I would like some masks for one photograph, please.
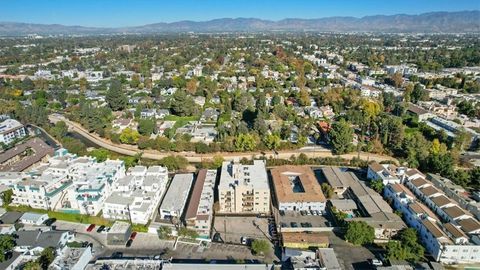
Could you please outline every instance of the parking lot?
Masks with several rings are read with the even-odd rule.
[[[375,256],[370,250],[365,247],[361,246],[356,246],[346,242],[332,232],[329,232],[328,238],[329,236],[330,245],[334,250],[338,260],[343,269],[349,270],[360,269],[372,269],[372,267],[367,260],[375,258]]]
[[[259,239],[263,238],[268,239],[268,218],[248,217],[241,216],[235,217],[216,216],[214,223],[214,233],[217,232],[220,234],[222,240],[226,243],[230,243],[241,244],[241,238],[244,237],[252,239]]]
[[[296,211],[282,211],[278,216],[279,221],[277,225],[281,228],[324,228],[331,227],[332,224],[326,217],[314,212],[313,214],[310,212],[304,211],[300,212]]]

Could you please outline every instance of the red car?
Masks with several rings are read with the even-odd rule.
[[[137,234],[137,232],[133,232],[130,237],[130,239],[133,239],[131,240],[135,239],[135,238]]]
[[[91,224],[87,227],[86,231],[89,232],[91,232],[95,227],[97,225],[93,224]]]

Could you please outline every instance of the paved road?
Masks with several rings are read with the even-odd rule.
[[[211,159],[216,155],[221,155],[226,161],[230,160],[246,158],[250,159],[255,156],[264,156],[267,158],[276,158],[287,159],[291,157],[292,155],[297,156],[303,153],[304,154],[311,158],[317,157],[321,158],[330,157],[337,157],[331,151],[320,146],[312,147],[307,147],[297,150],[279,151],[277,155],[271,152],[263,154],[262,152],[230,153],[221,153],[199,154],[192,152],[162,152],[154,150],[139,150],[137,146],[121,144],[115,144],[108,140],[86,130],[80,124],[73,122],[58,114],[49,114],[49,119],[53,124],[59,121],[63,121],[68,125],[69,129],[78,133],[86,139],[99,146],[114,152],[130,156],[134,156],[141,152],[143,158],[155,160],[160,160],[166,156],[175,155],[182,155],[190,162],[200,162],[205,159]],[[392,160],[397,161],[393,157],[361,152],[359,156],[357,152],[338,156],[349,160],[360,156],[361,159],[380,161]]]

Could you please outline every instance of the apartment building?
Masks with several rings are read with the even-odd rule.
[[[345,221],[363,221],[375,229],[375,242],[383,242],[393,237],[401,230],[407,227],[399,216],[395,214],[389,204],[376,192],[368,187],[362,182],[357,177],[353,172],[347,172],[335,167],[327,167],[322,169],[323,174],[328,182],[334,189],[338,197],[343,199],[348,208],[352,210],[351,200],[357,205],[357,209]],[[337,200],[335,203],[338,204]]]
[[[12,119],[7,119],[0,123],[0,143],[6,144],[7,145],[13,142],[17,139],[20,139],[26,136],[27,136],[27,134],[26,130],[22,124],[16,120]]]
[[[159,209],[161,218],[164,219],[180,219],[183,215],[188,197],[194,178],[194,174],[188,173],[190,174],[176,174],[173,178],[167,191],[162,201],[161,205]]]
[[[125,169],[123,161],[108,160],[98,164],[94,158],[86,157],[77,157],[76,155],[68,153],[67,149],[60,149],[55,152],[53,157],[48,159],[48,162],[42,164],[32,169],[24,174],[19,174],[20,180],[15,183],[12,187],[13,193],[12,203],[15,205],[27,205],[35,208],[71,212],[84,214],[95,215],[101,211],[105,198],[111,193],[111,184],[125,175]]]
[[[287,165],[274,168],[271,172],[275,194],[276,202],[279,210],[290,211],[315,210],[319,211],[323,213],[325,211],[326,199],[322,191],[321,186],[309,166],[293,166]]]
[[[424,178],[425,176],[420,172],[416,169],[409,169],[405,167],[398,167],[392,164],[379,164],[378,162],[374,162],[368,165],[367,174],[367,178],[370,180],[381,180],[384,185],[391,184],[399,183],[403,183],[405,177],[409,177],[410,179],[419,178]]]
[[[148,168],[144,166],[135,166],[128,171],[126,176],[113,183],[112,191],[111,195],[106,198],[103,209],[103,217],[108,219],[123,220],[128,220],[137,224],[145,224],[152,219],[157,208],[165,191],[168,180],[168,170],[166,167],[154,166]]]
[[[210,239],[210,235],[213,217],[214,189],[217,174],[217,170],[208,170],[204,169],[199,171],[193,189],[185,216],[185,220],[187,228],[195,230],[198,233],[200,238]]]
[[[219,196],[220,212],[225,213],[270,213],[270,191],[267,174],[265,166],[265,161],[261,160],[254,160],[253,165],[243,165],[239,163],[226,161],[222,165],[220,181],[218,188]]]
[[[442,192],[434,187],[430,182],[422,178],[407,180],[404,185],[400,184],[395,184],[387,185],[384,191],[384,196],[392,200],[394,208],[401,212],[404,219],[409,226],[416,229],[419,233],[421,242],[425,247],[427,252],[431,254],[437,261],[444,263],[471,263],[480,261],[480,223],[466,211],[461,208],[453,201]]]

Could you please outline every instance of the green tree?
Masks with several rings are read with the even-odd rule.
[[[333,147],[333,152],[336,154],[343,154],[347,153],[351,150],[352,146],[353,135],[354,131],[349,122],[347,122],[343,119],[332,124],[332,128],[329,133],[330,141]]]
[[[161,226],[157,231],[160,240],[161,239],[167,239],[171,236],[172,232],[172,231],[171,227],[167,226]]]
[[[6,254],[13,249],[14,246],[15,248],[15,242],[13,236],[9,235],[0,235],[0,262],[4,262],[6,259]]]
[[[388,242],[387,249],[387,258],[390,260],[404,260],[416,262],[422,258],[424,254],[424,248],[419,242],[416,230],[412,228],[408,228],[401,231],[398,236],[398,240],[393,240]]]
[[[160,164],[163,166],[167,167],[169,171],[183,170],[186,169],[189,164],[188,160],[185,157],[181,156],[175,156],[171,155],[173,156],[168,156],[160,160]]]
[[[256,144],[256,140],[254,136],[250,134],[240,134],[235,138],[234,145],[236,150],[239,151],[251,151],[255,150]]]
[[[39,262],[35,260],[33,261],[28,261],[28,262],[24,264],[23,269],[24,270],[42,270],[42,268]]]
[[[106,161],[109,157],[110,156],[110,152],[106,149],[102,148],[98,149],[95,149],[89,152],[88,155],[94,157],[95,157],[97,162],[102,162]]]
[[[26,77],[22,82],[21,86],[22,90],[26,91],[29,90],[33,90],[34,88],[34,84],[32,80],[30,78]]]
[[[418,83],[416,85],[415,83],[413,90],[411,94],[411,100],[413,103],[417,103],[419,101],[423,101],[428,100],[428,94],[424,88]]]
[[[1,193],[2,201],[4,206],[8,206],[12,201],[13,194],[13,190],[11,189],[7,189]]]
[[[119,138],[121,143],[128,144],[136,144],[140,136],[140,135],[137,131],[133,130],[130,128],[125,128],[121,133]]]
[[[330,199],[333,195],[334,191],[332,187],[327,183],[322,183],[321,186],[322,191],[327,199]]]
[[[43,268],[41,269],[47,270],[49,266],[53,261],[55,257],[55,249],[52,247],[47,247],[41,252],[40,256],[37,260],[40,265]]]
[[[347,227],[347,231],[345,235],[345,239],[349,242],[355,245],[362,245],[370,243],[372,243],[375,237],[374,229],[365,222],[363,221],[352,221],[350,222],[349,222]]]
[[[54,127],[52,127],[50,131],[54,137],[60,140],[66,136],[68,132],[68,127],[64,121],[57,121],[59,122],[55,123]]]
[[[156,131],[156,123],[155,119],[149,118],[147,119],[141,119],[138,124],[138,131],[141,135],[148,136],[149,136]]]
[[[64,148],[65,148],[71,153],[81,156],[81,155],[85,155],[86,153],[87,148],[85,144],[78,139],[73,138],[69,137],[64,137],[62,141],[61,141]]]
[[[378,193],[382,194],[384,188],[384,184],[383,184],[382,180],[376,179],[378,180],[371,180],[369,183],[369,187],[376,191]]]
[[[184,227],[181,227],[179,230],[178,235],[184,237],[194,239],[198,238],[198,233],[194,230],[189,229]]]
[[[194,115],[198,113],[198,107],[195,103],[192,97],[189,95],[183,90],[177,90],[172,96],[171,102],[170,106],[173,114],[180,116],[190,116]]]
[[[224,160],[223,156],[219,155],[214,155],[213,157],[212,164],[214,168],[220,168],[222,165]]]
[[[274,134],[270,134],[266,136],[264,141],[265,145],[268,149],[273,150],[277,149],[280,145],[281,140],[279,136]]]
[[[252,250],[255,254],[267,254],[270,250],[270,245],[268,241],[261,239],[256,239],[252,242],[251,246]]]
[[[105,98],[107,103],[112,110],[115,111],[119,111],[124,109],[127,105],[128,100],[124,92],[122,91],[121,82],[117,80],[112,80],[109,89],[106,94]]]

